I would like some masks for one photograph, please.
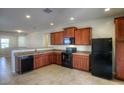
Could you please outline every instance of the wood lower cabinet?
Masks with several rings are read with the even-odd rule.
[[[89,71],[90,67],[89,62],[89,55],[83,55],[73,54],[73,68],[86,71]]]
[[[42,66],[44,66],[43,57],[45,56],[41,54],[36,54],[38,55],[34,55],[34,69],[38,68]]]
[[[56,52],[55,54],[56,60],[56,64],[61,65],[62,64],[61,60],[62,62],[61,58],[62,54],[61,56],[61,52]]]
[[[116,77],[120,79],[123,79],[124,81],[124,42],[117,42],[116,45]]]
[[[53,63],[56,64],[61,65],[62,64],[61,59],[61,52],[54,52],[53,55]]]
[[[82,28],[75,31],[75,44],[78,45],[90,45],[91,43],[91,28]]]
[[[53,57],[53,53],[43,53],[45,54],[40,54],[34,55],[34,69],[44,66],[51,64],[52,64]]]
[[[50,53],[46,53],[34,55],[34,69],[39,68],[43,66],[49,65],[52,64],[56,64],[61,65],[61,52],[48,52]]]

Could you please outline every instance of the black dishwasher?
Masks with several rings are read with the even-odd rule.
[[[20,58],[19,56],[20,63],[19,61],[20,67],[19,74],[20,74],[33,70],[33,63],[34,59],[33,56],[21,56]]]

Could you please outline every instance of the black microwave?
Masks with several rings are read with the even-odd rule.
[[[71,38],[64,38],[64,45],[71,45],[75,43],[75,38],[69,37]]]

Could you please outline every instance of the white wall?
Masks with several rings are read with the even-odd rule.
[[[27,46],[26,37],[27,36],[22,35],[20,36],[18,36],[18,47],[26,47]]]
[[[31,48],[40,47],[44,47],[45,45],[45,32],[32,32],[34,33],[29,33],[31,34],[27,35],[27,47]]]

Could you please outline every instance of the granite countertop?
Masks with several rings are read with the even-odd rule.
[[[36,51],[24,52],[15,53],[15,56],[19,57],[20,56],[25,56],[36,55],[45,53],[56,52],[62,52],[62,50],[56,50],[52,49],[54,50],[48,50]]]
[[[51,50],[43,50],[37,51],[23,52],[15,53],[15,56],[19,57],[20,56],[25,56],[36,55],[45,53],[56,52],[63,52],[65,50],[53,49]],[[88,55],[92,54],[88,51],[78,51],[75,53],[72,54],[83,55]]]

